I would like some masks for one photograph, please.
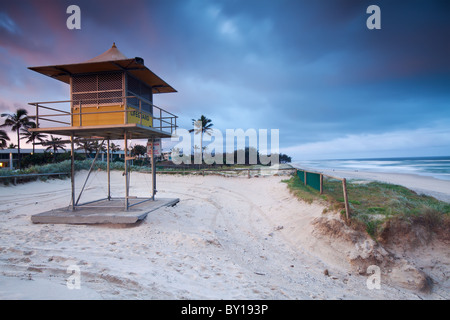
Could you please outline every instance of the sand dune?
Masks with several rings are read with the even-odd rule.
[[[390,285],[382,281],[380,290],[370,290],[366,284],[368,275],[361,275],[352,269],[347,258],[353,247],[341,247],[342,251],[336,251],[331,240],[314,231],[314,220],[323,216],[321,204],[307,204],[297,200],[288,191],[282,175],[256,178],[208,176],[180,176],[158,175],[158,197],[180,197],[180,202],[174,207],[161,209],[148,215],[145,221],[134,227],[97,225],[44,225],[31,223],[30,216],[35,213],[68,205],[70,194],[70,180],[52,180],[0,187],[0,299],[7,299],[196,299],[388,299],[449,298],[447,289],[425,294]],[[150,184],[150,175],[132,173],[130,194],[138,196],[147,194]],[[88,187],[89,195],[101,197],[106,193],[105,172],[96,172]],[[80,271],[80,289],[69,290],[66,286],[67,280],[72,274],[67,273],[67,267],[77,265]],[[112,172],[112,187],[114,195],[123,195],[123,178],[120,172]]]
[[[312,171],[321,172],[332,176],[356,180],[380,181],[404,186],[421,194],[429,195],[443,201],[450,202],[450,180],[443,180],[428,176],[412,174],[396,173],[377,172],[355,171],[347,170],[311,169]]]

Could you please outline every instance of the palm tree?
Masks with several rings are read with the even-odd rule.
[[[100,155],[102,152],[106,152],[105,140],[104,140],[101,142],[100,142],[97,140],[93,141],[90,141],[90,144],[91,152],[94,151],[95,151],[96,155],[94,157],[95,160],[95,157],[98,157],[97,154]]]
[[[106,152],[105,140],[104,142],[104,139],[101,143],[98,141],[94,141],[92,142],[92,146],[93,150],[94,150],[100,154],[102,152]]]
[[[62,143],[62,138],[56,137],[55,137],[52,135],[50,135],[50,139],[46,140],[43,144],[43,145],[48,146],[45,151],[49,151],[49,150],[53,149],[53,154],[54,158],[53,160],[55,163],[56,159],[56,155],[58,151],[58,149],[64,150],[65,151],[64,145],[66,144]]]
[[[207,118],[203,115],[201,115],[201,116],[198,120],[192,119],[192,124],[194,125],[194,129],[189,130],[190,133],[195,132],[195,134],[201,134],[200,144],[200,148],[202,156],[202,163],[203,161],[203,141],[202,143],[204,133],[211,135],[212,128],[213,124],[212,125],[212,120]]]
[[[120,151],[121,148],[120,145],[117,145],[113,143],[110,144],[111,159],[115,158],[113,156],[113,154],[116,152]]]
[[[29,129],[32,128],[36,128],[36,124],[34,122],[30,122],[30,128],[24,129],[21,130],[23,131],[19,134],[23,137],[20,139],[27,139],[26,142],[27,143],[32,143],[33,147],[33,155],[35,152],[35,141],[37,140],[42,144],[45,140],[46,137],[47,139],[47,135],[37,132],[30,132]]]
[[[21,159],[20,154],[20,138],[19,134],[21,128],[27,129],[31,126],[31,122],[28,117],[28,111],[20,107],[16,112],[12,114],[6,113],[1,114],[1,117],[6,117],[4,124],[0,126],[1,127],[11,127],[12,132],[17,132],[18,162],[18,169],[20,169],[20,163]]]
[[[95,150],[99,149],[99,151],[104,151],[102,152],[106,151],[105,141],[100,142],[96,140],[92,142],[92,145]]]
[[[88,158],[88,153],[90,154],[94,149],[92,141],[85,139],[77,139],[75,142],[78,147],[77,149],[80,150],[84,150],[86,158]]]
[[[0,130],[0,149],[4,149],[7,145],[7,141],[9,141],[10,140],[7,134],[4,130]]]

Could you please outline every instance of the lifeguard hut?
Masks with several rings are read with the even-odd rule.
[[[80,63],[34,67],[29,69],[63,82],[70,86],[70,100],[61,101],[34,102],[29,104],[34,106],[36,111],[35,119],[37,128],[29,130],[36,132],[70,137],[71,151],[71,174],[72,192],[70,208],[74,211],[80,208],[105,206],[109,208],[119,207],[108,201],[119,200],[111,198],[110,185],[110,168],[109,164],[110,154],[110,140],[124,140],[125,159],[124,163],[125,177],[125,194],[121,208],[127,211],[132,207],[150,200],[155,200],[156,188],[155,159],[151,153],[152,181],[152,189],[148,197],[138,198],[129,195],[129,161],[133,159],[128,152],[128,143],[130,139],[147,139],[151,143],[157,138],[169,138],[177,127],[177,116],[154,105],[153,100],[153,94],[177,92],[173,88],[144,65],[144,61],[141,57],[128,58],[119,51],[115,44],[108,50],[93,59]],[[85,182],[78,196],[75,193],[74,146],[76,139],[82,139],[106,141],[107,145],[107,194],[104,198],[80,204],[80,199],[90,173],[99,153],[98,150]]]

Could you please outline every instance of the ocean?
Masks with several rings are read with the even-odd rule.
[[[325,170],[340,170],[353,171],[376,172],[413,174],[433,177],[444,180],[450,180],[450,156],[446,156],[442,157],[422,157],[400,158],[384,158],[362,159],[344,159],[322,160],[295,161],[298,166],[306,169]]]

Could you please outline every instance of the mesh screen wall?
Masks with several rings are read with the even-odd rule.
[[[72,78],[72,99],[75,107],[82,103],[83,106],[90,106],[118,104],[122,104],[123,89],[122,72],[110,72],[110,73],[79,75],[74,75]]]
[[[142,110],[151,114],[152,114],[152,108],[151,104],[150,104],[145,101],[152,102],[152,89],[144,83],[133,77],[129,75],[127,77],[127,96],[137,96],[146,100],[141,100],[141,106]],[[139,100],[136,98],[127,98],[128,105],[129,105],[134,107],[138,109],[139,107]]]

